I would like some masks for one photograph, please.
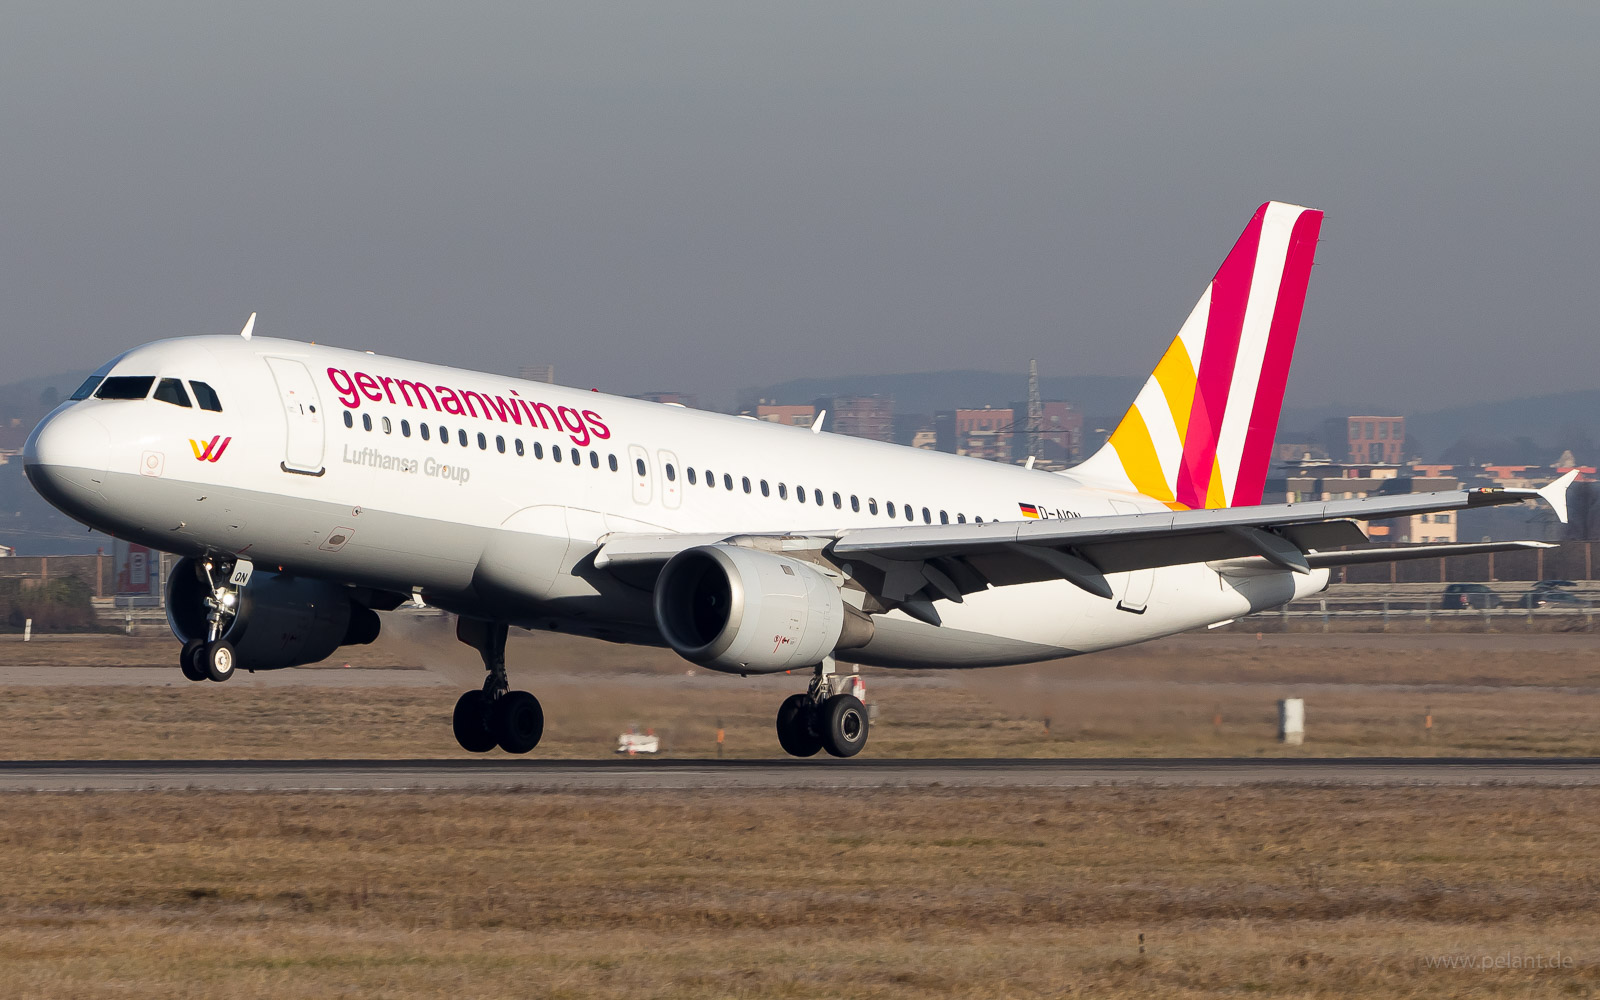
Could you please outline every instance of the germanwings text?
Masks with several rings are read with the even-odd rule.
[[[326,374],[345,407],[358,410],[364,399],[461,416],[468,416],[522,426],[525,418],[527,426],[566,433],[577,446],[586,446],[592,439],[605,440],[612,436],[609,428],[595,411],[551,405],[521,397],[515,389],[509,390],[509,397],[386,376],[375,376],[359,371],[353,373],[329,367]]]

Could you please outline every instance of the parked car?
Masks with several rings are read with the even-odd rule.
[[[1440,606],[1444,609],[1492,609],[1501,607],[1500,598],[1485,584],[1449,584],[1444,592]]]
[[[1541,580],[1532,585],[1532,589],[1536,590],[1560,588],[1572,589],[1576,589],[1578,585],[1576,582],[1570,580],[1554,579]]]
[[[1588,603],[1574,593],[1560,588],[1536,586],[1518,600],[1518,606],[1531,609],[1549,606],[1568,607],[1586,607]]]

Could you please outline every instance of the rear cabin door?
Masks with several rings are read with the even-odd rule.
[[[1152,567],[1129,572],[1125,574],[1121,592],[1118,596],[1117,609],[1141,615],[1145,610],[1153,588],[1155,570]],[[1136,514],[1141,512],[1137,505],[1122,501],[1112,500],[1111,505],[1115,514]]]
[[[266,359],[277,387],[286,422],[286,437],[285,452],[281,467],[286,472],[317,476],[324,474],[325,437],[322,408],[314,380],[305,365],[297,360],[270,357]]]

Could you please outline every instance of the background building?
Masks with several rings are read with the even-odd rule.
[[[1402,416],[1349,416],[1347,420],[1347,461],[1353,464],[1376,464],[1399,465],[1405,461],[1405,422]]]
[[[986,407],[981,409],[960,409],[940,411],[935,416],[935,429],[937,449],[945,452],[981,458],[993,461],[1008,462],[1012,460],[1012,442],[1015,411],[1010,408],[999,409]]]
[[[841,396],[819,399],[814,404],[817,409],[825,409],[829,412],[822,429],[836,433],[885,442],[894,442],[893,398],[884,396]]]
[[[756,408],[755,416],[760,420],[794,426],[809,427],[814,423],[816,408],[811,405],[790,405],[774,404],[763,401]]]

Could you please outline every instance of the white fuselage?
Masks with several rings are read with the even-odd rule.
[[[108,374],[202,381],[217,390],[221,412],[160,401],[88,399],[63,405],[29,439],[29,474],[53,503],[94,527],[172,552],[246,554],[257,566],[406,594],[460,613],[632,642],[658,643],[647,589],[593,566],[593,556],[610,532],[827,534],[850,528],[1022,519],[1025,504],[1049,518],[1165,510],[1158,501],[1062,475],[586,391],[290,341],[208,337],[157,342],[119,357]],[[939,628],[891,611],[852,660],[890,666],[975,666],[1036,660],[1133,643],[1258,611],[1322,588],[1327,572],[1228,574],[1189,564],[1111,575],[1114,599],[1096,597],[1063,580],[1001,587],[938,603]]]

